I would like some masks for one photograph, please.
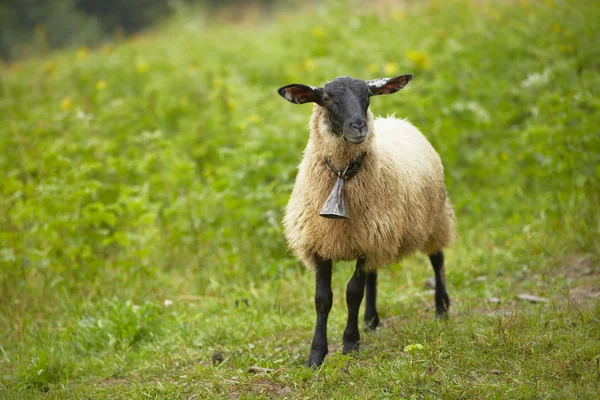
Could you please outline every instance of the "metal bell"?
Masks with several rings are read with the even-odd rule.
[[[349,219],[349,217],[344,194],[344,179],[339,176],[336,180],[334,187],[330,195],[321,210],[319,215],[326,218],[335,219]]]

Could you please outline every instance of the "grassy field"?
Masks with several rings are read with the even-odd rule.
[[[392,8],[337,2],[262,19],[257,15],[234,26],[184,12],[153,32],[94,50],[80,49],[2,67],[0,79],[0,397],[61,399],[234,398],[597,398],[600,394],[600,21],[600,4],[595,1],[452,1],[403,2]],[[395,113],[419,126],[443,157],[449,193],[458,218],[458,242],[446,254],[448,288],[453,304],[448,322],[435,321],[432,290],[424,284],[433,274],[426,256],[411,258],[380,272],[380,310],[384,327],[363,336],[360,355],[342,356],[340,346],[346,311],[343,291],[354,267],[340,263],[334,270],[334,305],[330,319],[330,354],[317,372],[304,367],[314,324],[313,277],[287,252],[280,223],[307,137],[306,126],[312,107],[290,105],[277,95],[276,88],[294,82],[318,85],[340,74],[366,79],[410,72],[416,76],[404,92],[372,100],[374,114]],[[541,296],[547,301],[534,303],[517,299],[522,294]]]

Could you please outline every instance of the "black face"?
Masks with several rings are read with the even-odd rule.
[[[300,84],[290,84],[279,89],[278,93],[287,100],[296,104],[302,104],[313,101],[326,109],[331,130],[335,134],[341,136],[349,143],[360,144],[365,140],[368,134],[367,112],[371,96],[392,94],[403,88],[412,78],[411,73],[391,78],[383,78],[365,81],[348,77],[339,77],[328,83],[322,88],[313,87]]]
[[[368,133],[367,118],[367,112],[370,102],[369,93],[369,87],[365,81],[348,77],[340,77],[326,84],[323,89],[322,102],[322,106],[326,108],[332,132],[339,135],[343,135],[344,139],[351,143],[356,144],[362,143],[365,139]]]

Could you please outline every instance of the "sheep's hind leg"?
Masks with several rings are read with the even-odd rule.
[[[436,314],[437,318],[447,318],[449,308],[450,304],[450,300],[446,291],[444,261],[444,256],[442,251],[437,251],[439,252],[429,255],[430,260],[434,270],[435,276],[435,292]]]
[[[358,320],[360,307],[364,294],[366,278],[366,273],[364,270],[365,258],[358,258],[355,271],[347,286],[346,299],[348,310],[348,318],[343,337],[343,354],[347,354],[351,351],[358,351],[360,336],[358,324]]]
[[[323,362],[325,357],[328,352],[327,329],[327,322],[329,313],[332,307],[333,295],[331,288],[332,266],[332,261],[323,259],[315,255],[316,267],[316,281],[315,302],[316,314],[317,318],[315,331],[311,346],[311,349],[307,363],[308,367],[319,367]]]
[[[366,305],[365,309],[364,320],[368,330],[375,330],[379,325],[379,318],[378,313],[376,308],[377,288],[377,271],[371,271],[366,273]]]

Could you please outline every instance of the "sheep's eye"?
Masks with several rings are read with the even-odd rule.
[[[333,99],[332,101],[331,97],[327,96],[325,98],[324,96],[324,101],[326,105],[331,105],[333,103]]]

